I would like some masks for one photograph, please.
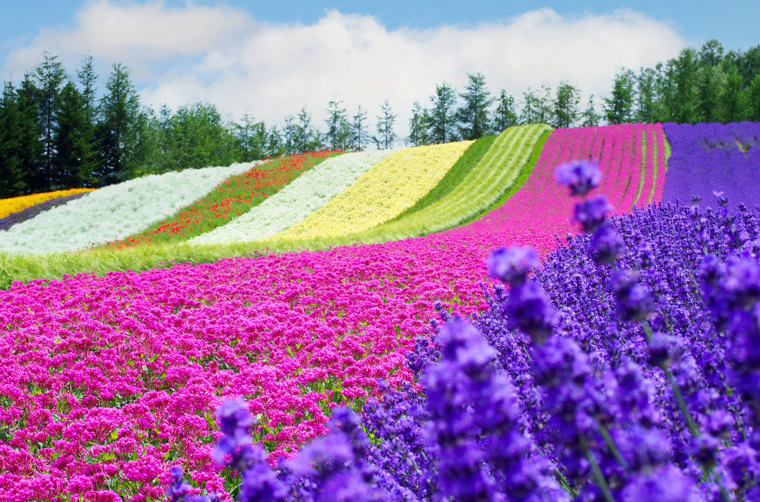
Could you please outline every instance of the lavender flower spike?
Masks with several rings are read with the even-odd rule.
[[[489,254],[487,262],[489,277],[496,278],[513,286],[516,286],[524,283],[530,270],[537,268],[540,264],[537,253],[533,248],[516,246],[507,248],[503,247],[495,250]]]
[[[571,195],[585,195],[592,189],[598,186],[602,179],[602,173],[597,162],[593,160],[588,161],[584,160],[578,160],[561,164],[555,171],[555,175],[560,185],[567,185],[570,189]]]

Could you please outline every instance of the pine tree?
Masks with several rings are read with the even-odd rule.
[[[21,156],[21,139],[19,135],[22,118],[19,108],[18,96],[12,84],[8,82],[5,84],[0,102],[0,198],[6,198],[21,195],[25,192],[26,184],[24,178],[24,171],[23,160]]]
[[[749,120],[756,121],[760,121],[760,73],[758,73],[751,82],[747,92],[749,97],[748,101],[750,105],[747,115]]]
[[[282,155],[287,152],[287,147],[284,141],[281,133],[277,126],[273,125],[267,134],[268,142],[267,140],[266,157],[276,157]]]
[[[92,125],[87,116],[86,103],[85,97],[78,91],[73,83],[69,82],[63,88],[59,96],[59,105],[55,113],[54,144],[54,162],[57,168],[55,183],[55,188],[67,188],[90,187],[94,185],[93,173],[97,167],[96,156],[90,140]]]
[[[381,106],[381,114],[377,116],[377,128],[378,136],[373,138],[378,149],[382,148],[387,149],[391,147],[396,138],[396,134],[394,130],[394,126],[396,115],[392,113],[392,109],[387,98]]]
[[[507,94],[503,88],[497,100],[497,105],[492,123],[493,123],[493,132],[498,134],[508,128],[517,124],[517,115],[515,111],[515,101],[513,97]]]
[[[578,115],[578,106],[580,98],[578,89],[563,80],[557,89],[556,97],[553,104],[553,110],[554,122],[552,125],[556,128],[567,128],[572,127],[576,120]]]
[[[25,74],[20,86],[17,90],[17,100],[20,119],[20,123],[15,134],[20,144],[19,149],[16,153],[20,160],[24,170],[24,178],[27,193],[37,193],[46,191],[47,184],[45,176],[43,155],[42,130],[40,122],[40,113],[38,96],[39,92],[31,75]]]
[[[133,167],[134,157],[137,150],[141,123],[139,98],[129,77],[129,70],[124,66],[118,63],[112,66],[112,72],[106,84],[106,93],[102,98],[100,104],[102,120],[98,125],[96,133],[99,143],[101,159],[96,175],[100,185],[107,185],[126,178]]]
[[[743,91],[743,80],[735,66],[731,66],[725,78],[725,83],[719,93],[715,100],[717,111],[716,116],[719,116],[721,121],[725,123],[739,121],[749,117],[751,112],[747,113],[749,106],[743,106],[742,102],[745,95]]]
[[[430,123],[430,138],[433,143],[444,143],[454,141],[457,137],[456,123],[457,119],[455,108],[456,102],[456,93],[452,87],[445,83],[436,86],[435,94],[430,98],[433,105],[429,113]]]
[[[56,113],[59,106],[59,96],[63,85],[66,79],[62,64],[56,55],[45,52],[42,61],[35,71],[36,86],[38,90],[37,96],[40,114],[40,122],[42,130],[43,160],[41,167],[42,190],[51,190],[54,186],[58,177],[57,168],[54,162],[55,154],[54,138],[56,125],[55,120]]]
[[[636,78],[636,109],[634,114],[636,122],[650,123],[654,123],[656,114],[655,91],[655,71],[650,68],[641,68]]]
[[[430,125],[430,118],[427,110],[423,108],[418,102],[414,102],[412,112],[412,116],[410,120],[410,134],[407,142],[414,146],[426,145],[430,143],[430,137],[429,133]]]
[[[632,118],[634,95],[633,71],[627,70],[618,73],[614,78],[612,94],[610,98],[605,98],[605,104],[604,108],[607,121],[611,124],[618,124],[631,122]]]
[[[367,116],[367,112],[363,109],[361,105],[358,105],[356,113],[352,116],[351,131],[351,148],[358,151],[363,151],[366,147],[369,141],[369,137],[366,126]]]
[[[697,68],[694,50],[689,48],[682,51],[675,63],[675,68],[674,81],[675,85],[674,106],[672,110],[674,121],[681,123],[695,123],[697,119],[696,78],[696,72]]]
[[[523,107],[520,116],[520,122],[523,124],[532,124],[541,122],[540,100],[532,89],[528,88],[523,94]]]
[[[349,149],[351,136],[351,127],[348,121],[346,110],[342,106],[342,101],[331,100],[328,105],[328,117],[325,121],[327,126],[326,140],[331,150],[345,150]]]
[[[586,109],[581,113],[581,126],[585,127],[594,126],[598,126],[601,118],[599,114],[596,111],[594,103],[593,94],[589,96]]]
[[[465,103],[457,110],[457,119],[459,123],[459,132],[462,138],[469,140],[477,139],[488,133],[490,129],[489,116],[489,108],[493,102],[489,92],[485,85],[485,78],[481,73],[467,74],[469,82],[466,88],[466,92],[459,95]]]

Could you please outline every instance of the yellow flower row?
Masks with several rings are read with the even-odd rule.
[[[339,236],[370,229],[397,216],[434,188],[473,141],[460,142],[407,148],[390,154],[374,166],[351,186],[328,203],[298,223],[272,237],[271,240],[307,239]]]
[[[48,192],[16,197],[5,199],[0,199],[0,220],[12,214],[23,210],[34,205],[56,198],[94,190],[90,188],[80,188],[76,189],[71,189]]]

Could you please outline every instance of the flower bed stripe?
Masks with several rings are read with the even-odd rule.
[[[281,190],[244,214],[224,225],[191,240],[192,244],[215,244],[266,239],[301,221],[347,188],[374,165],[390,154],[390,150],[350,153],[326,160],[317,167],[305,173],[287,185]]]
[[[0,199],[0,219],[3,219],[12,214],[23,210],[27,208],[45,201],[78,193],[85,193],[95,190],[91,188],[78,188],[76,189],[68,189],[16,197],[5,199]]]
[[[324,238],[335,237],[370,229],[393,218],[414,204],[435,186],[473,141],[462,141],[454,143],[407,148],[390,154],[357,180],[353,185],[299,223],[272,237],[272,241],[281,240]]]
[[[356,240],[361,242],[364,237],[383,235],[382,240],[387,240],[418,236],[449,229],[463,222],[471,220],[497,202],[508,190],[514,186],[521,172],[529,167],[528,162],[539,138],[545,132],[550,130],[549,126],[541,125],[511,127],[505,130],[496,140],[482,158],[455,189],[439,200],[415,212],[408,214],[397,220],[381,225],[366,232],[366,236],[357,235]]]
[[[720,124],[715,123],[683,124],[665,123],[664,129],[672,149],[669,164],[670,168],[663,192],[663,201],[688,203],[694,195],[701,198],[703,207],[709,205],[715,206],[713,191],[723,192],[731,204],[742,202],[750,206],[760,203],[760,183],[747,181],[757,179],[760,162],[760,123],[744,122],[740,123]]]
[[[168,216],[205,194],[216,185],[228,177],[250,169],[250,163],[242,163],[226,167],[213,167],[187,170],[143,177],[103,188],[89,193],[84,197],[41,214],[33,219],[17,225],[8,230],[0,233],[0,253],[23,254],[41,254],[74,251],[126,237],[142,230],[152,223]]]
[[[256,165],[244,173],[230,177],[201,198],[167,218],[152,225],[140,233],[121,240],[108,243],[109,247],[120,249],[141,245],[184,241],[213,230],[233,220],[278,192],[302,174],[331,156],[338,155],[343,152],[320,151],[293,155],[267,160]]]

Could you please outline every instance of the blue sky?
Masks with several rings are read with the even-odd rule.
[[[468,24],[511,17],[540,6],[549,7],[562,14],[602,13],[621,7],[628,7],[671,24],[688,40],[698,44],[715,37],[730,49],[743,49],[760,44],[760,0],[695,0],[689,1],[653,0],[641,0],[633,2],[613,2],[602,0],[578,2],[565,0],[537,2],[533,0],[467,0],[408,1],[392,0],[365,2],[348,0],[325,3],[304,0],[271,2],[236,0],[228,0],[224,2],[196,1],[190,3],[201,5],[217,5],[222,3],[246,10],[258,19],[276,22],[291,22],[312,23],[321,17],[327,9],[335,9],[348,13],[370,14],[380,18],[388,27],[395,28],[403,26],[422,28],[444,24]],[[85,2],[65,0],[0,0],[3,15],[0,19],[0,38],[5,49],[19,39],[32,36],[42,29],[60,26],[71,22],[76,12]],[[182,6],[188,2],[180,0],[169,0],[164,3],[169,6]]]
[[[350,112],[361,104],[372,116],[386,98],[394,108],[404,129],[413,101],[426,103],[438,83],[446,82],[461,90],[469,73],[482,72],[493,93],[503,89],[520,101],[523,91],[568,81],[599,101],[608,92],[613,75],[623,67],[636,69],[675,57],[684,47],[698,47],[705,41],[716,37],[728,49],[742,50],[760,43],[760,0],[717,0],[608,2],[462,0],[357,2],[263,1],[96,0],[82,1],[54,0],[0,1],[0,80],[18,80],[37,65],[44,50],[56,53],[72,76],[83,55],[91,52],[103,84],[113,63],[126,64],[144,103],[156,107],[166,102],[171,108],[199,100],[213,103],[227,116],[234,119],[247,112],[271,124],[306,107],[319,122],[329,100],[341,100]]]

